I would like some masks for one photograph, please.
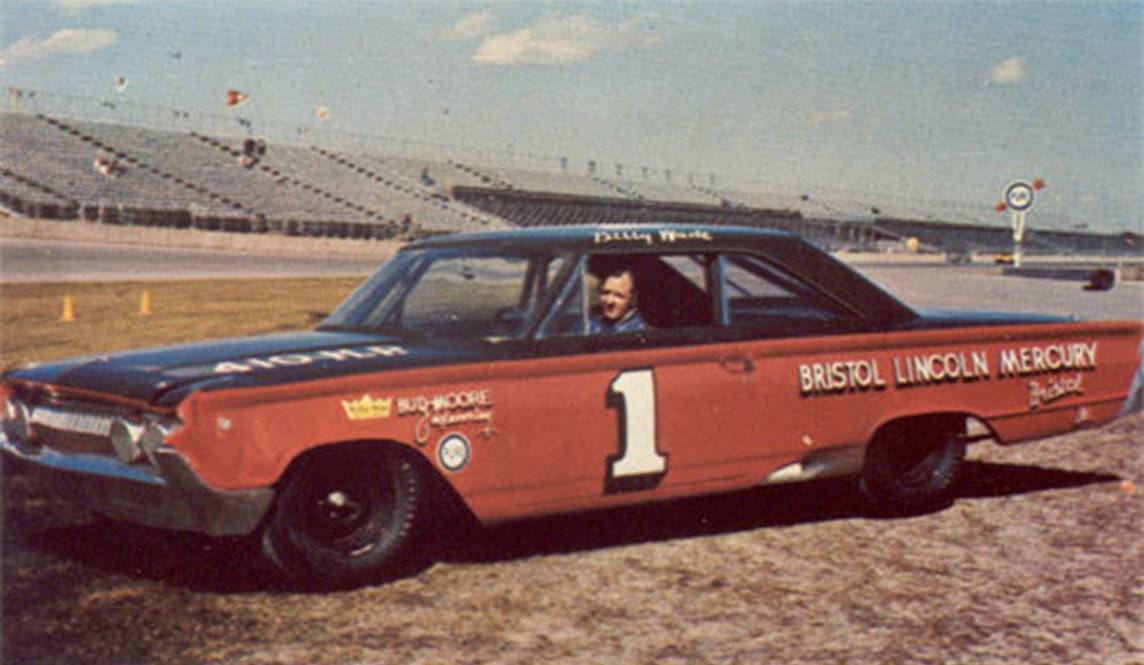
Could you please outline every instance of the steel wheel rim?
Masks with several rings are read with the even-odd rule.
[[[295,503],[299,529],[308,539],[325,548],[351,555],[358,555],[370,550],[379,540],[387,525],[391,523],[396,509],[393,493],[382,483],[376,480],[320,478]]]

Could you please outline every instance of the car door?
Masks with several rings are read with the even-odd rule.
[[[884,345],[884,335],[841,302],[761,256],[743,253],[726,253],[719,258],[724,335],[745,342],[742,352],[754,367],[753,380],[745,396],[750,402],[749,412],[754,414],[755,439],[748,444],[766,458],[760,472],[766,476],[786,464],[830,457],[832,467],[839,469],[854,463],[853,454],[860,452],[857,433],[867,431],[879,413],[861,396],[884,392],[889,377],[882,375],[879,364],[872,359]],[[816,397],[825,383],[831,386],[823,400]]]
[[[716,263],[713,255],[640,256],[638,262],[657,273],[645,278],[640,302],[655,327],[639,333],[589,336],[587,321],[594,299],[590,266],[594,257],[586,257],[577,267],[560,301],[539,329],[533,358],[503,368],[513,376],[500,390],[506,399],[498,405],[498,436],[511,448],[513,487],[491,512],[523,515],[621,504],[743,487],[758,481],[758,451],[750,446],[759,436],[754,424],[758,409],[752,397],[753,369],[746,340],[720,341]],[[690,275],[681,274],[685,265],[691,265]]]

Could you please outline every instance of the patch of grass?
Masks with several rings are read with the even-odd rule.
[[[362,280],[358,277],[224,280],[148,282],[5,284],[0,289],[0,367],[7,368],[30,362],[42,362],[66,357],[224,337],[311,328],[341,301]],[[74,322],[61,321],[65,298],[71,298]],[[149,295],[150,315],[140,315],[144,291]]]

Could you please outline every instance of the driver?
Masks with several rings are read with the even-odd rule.
[[[610,334],[642,331],[647,327],[638,310],[638,293],[635,279],[632,270],[627,267],[617,267],[604,274],[600,284],[598,298],[598,312],[590,318],[590,334]]]

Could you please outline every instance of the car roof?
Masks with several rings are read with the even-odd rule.
[[[810,284],[818,285],[868,319],[888,324],[917,318],[915,312],[866,278],[797,235],[789,232],[732,225],[695,225],[642,223],[585,226],[532,227],[513,230],[443,235],[411,243],[403,249],[450,248],[478,248],[495,250],[591,253],[610,252],[622,253],[749,252],[765,256],[767,260]]]
[[[803,242],[797,235],[782,231],[729,225],[639,223],[573,226],[541,226],[499,231],[470,232],[437,236],[410,243],[406,248],[415,249],[434,247],[456,247],[490,245],[543,248],[553,250],[634,251],[663,251],[669,249],[679,251],[710,251],[735,246],[742,247],[770,241]]]

